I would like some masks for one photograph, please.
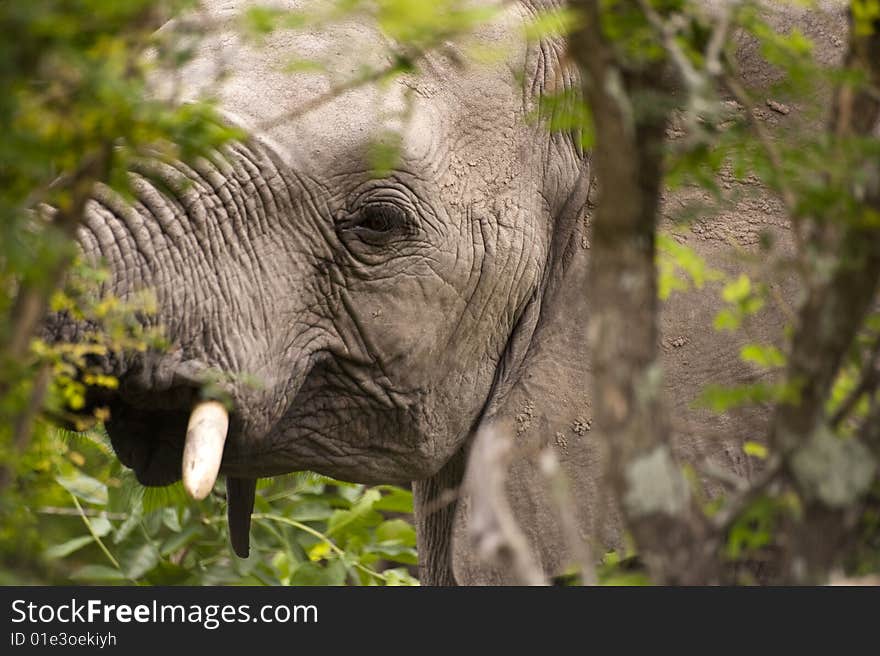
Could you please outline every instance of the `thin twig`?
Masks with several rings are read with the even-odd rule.
[[[101,510],[84,509],[80,509],[65,507],[55,507],[45,506],[36,510],[38,514],[58,516],[83,516],[105,518],[109,520],[124,521],[129,518],[129,513],[112,513]]]
[[[692,95],[697,96],[702,96],[706,86],[706,80],[694,67],[676,40],[676,31],[673,26],[659,15],[648,0],[638,0],[639,5],[648,21],[654,29],[669,57],[678,70],[685,84]]]
[[[576,519],[578,515],[576,505],[572,495],[571,488],[552,447],[548,447],[542,453],[540,457],[541,470],[550,484],[552,497],[555,502],[557,514],[566,540],[572,555],[580,570],[582,583],[589,586],[598,584],[595,568],[595,564],[590,543],[579,531]]]
[[[797,212],[798,208],[797,195],[791,187],[786,183],[784,158],[772,137],[765,127],[757,118],[754,112],[756,105],[749,94],[739,81],[734,74],[725,74],[722,81],[734,97],[745,109],[747,119],[766,154],[772,167],[777,175],[780,195],[792,220],[793,232],[798,243],[799,251],[803,254],[804,239],[797,220]]]
[[[768,486],[775,481],[781,472],[784,464],[784,459],[779,456],[772,456],[767,463],[766,468],[752,484],[734,499],[712,519],[712,524],[719,533],[724,534],[744,510],[765,491]]]
[[[723,3],[713,31],[706,49],[705,58],[705,69],[714,78],[720,77],[723,72],[723,66],[721,59],[727,39],[734,10],[742,4],[742,0],[730,0]]]
[[[112,554],[95,531],[90,520],[83,510],[83,509],[76,496],[71,493],[73,501],[79,512],[79,515],[93,538],[108,559],[117,570],[121,572],[123,571],[119,562]],[[129,579],[136,583],[134,579]]]
[[[268,130],[283,124],[289,121],[303,116],[353,90],[365,85],[381,80],[397,68],[397,62],[390,65],[353,78],[335,86],[327,92],[315,97],[292,110],[279,115],[261,123],[257,127],[261,130]]]
[[[469,489],[471,500],[469,528],[470,540],[480,557],[510,570],[520,583],[526,585],[546,585],[546,578],[509,505],[506,492],[506,482],[511,453],[509,432],[494,423],[479,428],[470,454],[466,484]]]
[[[878,369],[878,358],[880,358],[880,335],[878,335],[860,372],[859,381],[831,418],[830,422],[831,428],[837,428],[852,410],[857,403],[864,395],[873,391],[880,383],[880,369]]]
[[[749,487],[749,482],[745,479],[724,468],[708,458],[706,458],[703,462],[699,470],[702,473],[721,482],[731,486],[740,493],[744,493]]]

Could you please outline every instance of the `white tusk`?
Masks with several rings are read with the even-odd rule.
[[[182,464],[182,475],[184,488],[191,497],[198,500],[204,499],[212,490],[218,474],[222,458],[224,445],[228,433],[229,417],[224,405],[216,401],[205,401],[196,405],[190,416],[185,441]]]

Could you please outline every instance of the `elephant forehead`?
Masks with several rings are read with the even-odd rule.
[[[251,132],[267,140],[288,163],[305,172],[311,167],[320,172],[341,161],[356,169],[375,144],[400,140],[401,158],[417,170],[420,165],[437,166],[443,160],[437,149],[460,133],[461,114],[479,115],[484,123],[490,106],[505,107],[507,111],[522,95],[511,61],[469,62],[463,67],[455,63],[464,52],[451,56],[435,54],[420,62],[420,74],[401,77],[389,84],[377,80],[394,66],[389,41],[368,21],[352,19],[307,32],[279,30],[257,44],[241,36],[237,17],[246,7],[246,3],[216,0],[204,3],[214,29],[202,43],[197,57],[181,73],[186,100],[209,95],[218,98],[221,110]],[[472,37],[484,51],[487,46],[513,53],[512,29],[522,21],[518,12],[510,12]],[[308,2],[274,2],[284,8],[309,8]],[[159,86],[168,88],[170,81],[159,81]],[[472,142],[473,134],[463,137]]]

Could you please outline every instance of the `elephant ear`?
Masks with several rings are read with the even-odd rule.
[[[509,548],[513,541],[548,578],[561,574],[582,549],[588,535],[596,536],[607,519],[592,515],[607,504],[583,504],[580,513],[563,512],[575,500],[596,499],[600,490],[600,446],[591,437],[590,377],[587,332],[588,217],[589,167],[585,161],[577,184],[554,221],[553,239],[544,280],[509,341],[507,351],[492,394],[474,438],[456,514],[453,545],[453,569],[458,584],[498,584],[523,582],[531,577]],[[614,536],[603,536],[603,542],[614,541]]]

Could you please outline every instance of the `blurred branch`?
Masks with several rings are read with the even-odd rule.
[[[785,462],[782,457],[774,456],[769,459],[764,469],[757,479],[752,482],[745,489],[741,489],[740,494],[731,500],[726,507],[713,518],[712,523],[719,535],[725,535],[732,525],[747,508],[766,491],[770,484],[777,480],[781,473]]]
[[[870,350],[862,367],[857,384],[830,419],[830,425],[835,429],[847,417],[861,398],[866,394],[872,393],[880,383],[880,334],[875,339],[874,343]]]
[[[349,92],[366,85],[381,81],[400,68],[399,62],[395,62],[387,66],[373,70],[340,83],[334,86],[327,92],[311,99],[292,110],[278,115],[257,125],[259,130],[269,130],[290,121],[303,116],[315,110]]]
[[[792,232],[794,236],[797,247],[799,267],[803,275],[807,267],[803,261],[805,250],[805,239],[800,221],[797,195],[787,180],[785,169],[784,158],[774,139],[755,113],[756,105],[750,95],[740,81],[734,64],[730,63],[732,71],[722,76],[722,81],[734,98],[744,109],[747,119],[759,143],[763,149],[776,176],[778,190],[791,219]]]
[[[38,514],[58,516],[74,516],[79,517],[84,515],[88,517],[100,517],[116,521],[124,521],[131,516],[127,513],[115,513],[102,510],[95,510],[93,509],[45,506],[37,509]]]
[[[40,368],[32,384],[32,388],[25,407],[19,413],[14,423],[12,435],[12,446],[16,454],[21,454],[27,446],[31,433],[33,423],[42,406],[50,379],[50,368],[44,364]],[[13,466],[9,463],[2,463],[0,467],[0,492],[2,492],[11,481],[13,477]]]
[[[873,450],[876,457],[880,460],[880,399],[874,397],[870,406],[866,417],[857,433],[858,438]]]
[[[598,581],[595,570],[595,562],[588,538],[582,535],[578,529],[577,522],[578,512],[569,483],[565,476],[553,447],[548,447],[539,456],[542,472],[550,485],[552,497],[556,504],[557,513],[563,532],[564,537],[581,575],[581,581],[583,585],[597,585]]]
[[[546,578],[516,520],[507,500],[505,486],[511,453],[512,431],[504,431],[496,424],[490,423],[479,428],[471,450],[468,465],[470,472],[480,472],[467,478],[471,501],[469,521],[470,542],[483,560],[512,571],[517,579],[524,585],[538,586],[547,584]]]
[[[674,65],[686,86],[690,96],[704,96],[707,83],[705,76],[698,72],[676,40],[678,30],[671,22],[663,19],[654,8],[649,0],[638,0],[638,4],[648,21],[654,29],[669,59]]]

